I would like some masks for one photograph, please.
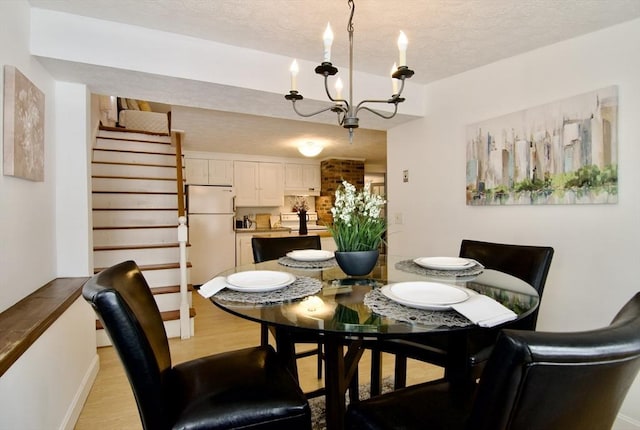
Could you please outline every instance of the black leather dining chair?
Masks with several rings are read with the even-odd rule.
[[[553,247],[504,244],[464,239],[461,243],[459,256],[476,260],[487,269],[494,269],[514,276],[526,282],[536,289],[541,300],[554,252]],[[407,359],[410,358],[431,363],[445,368],[445,379],[452,359],[449,336],[434,335],[426,336],[421,341],[387,340],[376,342],[372,348],[372,364],[371,368],[372,394],[379,394],[381,371],[381,352],[395,354],[394,387],[399,388],[406,386],[406,377]],[[498,333],[497,329],[478,329],[470,336],[468,348],[467,379],[474,380],[482,373],[482,366],[487,360]],[[528,330],[535,330],[539,307],[533,313],[518,321],[509,324],[509,328]]]
[[[595,330],[569,333],[557,333],[516,330],[505,330],[500,334],[475,392],[461,391],[447,381],[430,382],[401,389],[351,405],[347,413],[348,428],[362,430],[414,429],[445,430],[598,430],[611,428],[624,399],[640,368],[640,292],[621,309],[608,327]]]
[[[254,262],[257,263],[265,261],[278,259],[285,256],[289,251],[308,249],[321,249],[321,241],[320,236],[316,235],[302,236],[268,237],[254,237],[251,239]]]
[[[203,357],[172,366],[168,341],[160,312],[147,283],[135,262],[127,261],[108,268],[91,278],[83,287],[82,295],[93,307],[106,330],[123,364],[136,400],[144,430],[193,429],[261,429],[265,430],[288,429],[312,429],[309,404],[293,376],[283,365],[271,345],[249,348]]]
[[[271,237],[253,237],[251,241],[252,245],[252,250],[255,263],[278,259],[285,256],[289,251],[308,249],[321,249],[321,237],[317,235],[301,236]],[[321,379],[323,366],[322,359],[322,344],[317,335],[312,334],[294,333],[291,340],[295,343],[316,343],[316,348],[296,353],[297,359],[316,355],[317,359],[317,378]],[[269,326],[263,323],[261,326],[261,345],[268,345]]]

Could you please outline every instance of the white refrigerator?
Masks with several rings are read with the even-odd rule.
[[[191,284],[200,285],[212,278],[218,273],[235,265],[234,199],[234,188],[226,186],[187,185],[187,207],[189,234],[189,260],[192,264],[191,273]]]

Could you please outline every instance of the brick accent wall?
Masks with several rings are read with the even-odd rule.
[[[341,184],[344,179],[353,184],[358,191],[364,187],[364,162],[355,160],[329,159],[321,162],[321,196],[315,198],[315,206],[318,214],[319,224],[331,224],[333,221],[330,210],[333,205],[336,190]]]

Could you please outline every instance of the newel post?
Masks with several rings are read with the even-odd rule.
[[[187,265],[186,246],[188,238],[188,230],[185,216],[180,216],[178,219],[179,223],[178,230],[178,237],[180,252],[180,295],[181,299],[180,310],[180,325],[181,339],[187,339],[191,337],[191,330],[188,294],[187,285]]]

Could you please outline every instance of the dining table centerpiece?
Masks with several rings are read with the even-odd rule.
[[[336,191],[334,204],[331,210],[333,217],[333,224],[327,227],[333,237],[337,248],[335,255],[337,263],[346,274],[354,276],[366,275],[372,271],[377,261],[379,254],[379,246],[382,240],[382,236],[387,227],[385,219],[381,217],[382,209],[385,201],[381,196],[371,193],[370,184],[366,183],[362,190],[358,191],[354,185],[345,180]]]

